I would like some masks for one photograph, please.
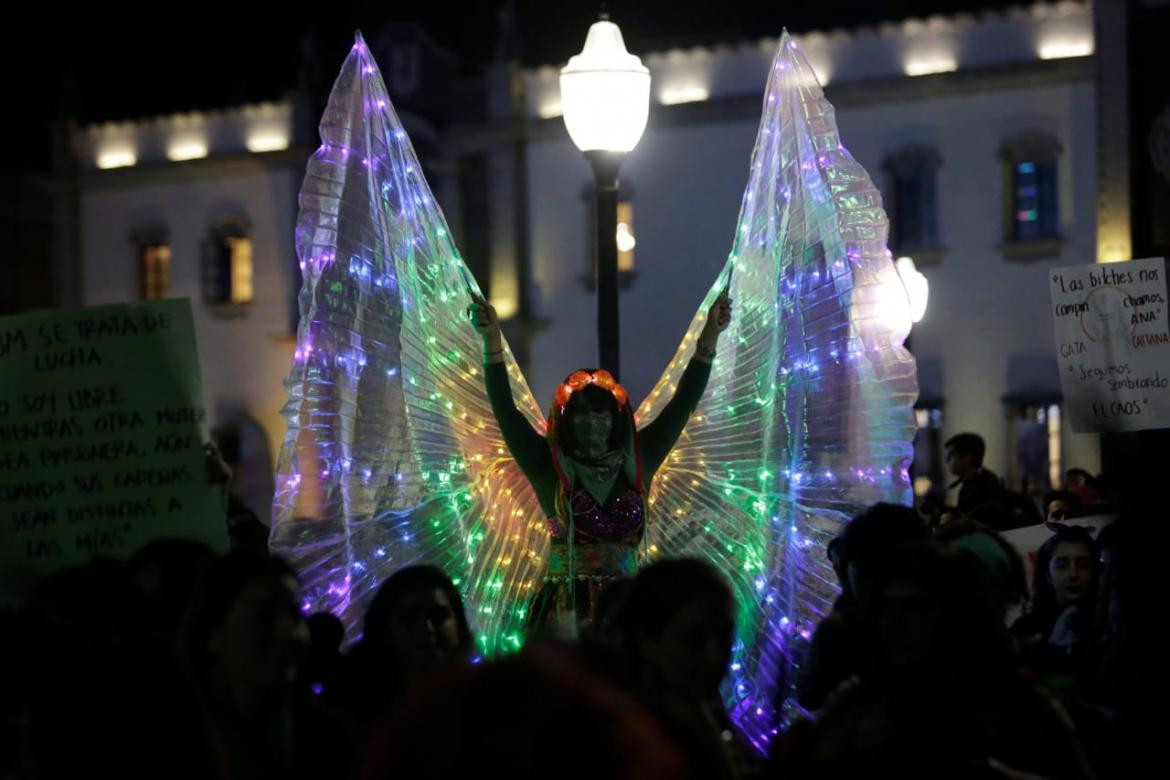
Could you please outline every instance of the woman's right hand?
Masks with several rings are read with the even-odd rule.
[[[472,295],[472,302],[468,307],[468,314],[473,326],[483,339],[486,345],[494,347],[500,343],[500,328],[498,316],[494,307],[482,296]]]

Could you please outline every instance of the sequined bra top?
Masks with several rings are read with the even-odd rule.
[[[572,514],[578,541],[637,541],[642,532],[645,509],[642,496],[636,489],[628,488],[618,493],[602,505],[585,488],[577,487],[570,494],[568,504]],[[563,530],[558,542],[564,539]]]
[[[548,579],[558,580],[570,577],[602,580],[631,575],[637,570],[638,543],[644,530],[645,507],[642,495],[632,487],[622,490],[603,504],[599,502],[585,489],[579,487],[563,498],[561,506],[571,514],[575,533],[572,545],[568,541],[567,522],[556,520],[549,555]]]

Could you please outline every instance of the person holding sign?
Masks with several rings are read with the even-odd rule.
[[[36,584],[51,573],[84,563],[95,555],[126,559],[153,539],[184,538],[204,542],[220,552],[228,547],[224,525],[225,485],[230,473],[216,451],[206,449],[206,414],[190,301],[178,299],[26,313],[0,319],[0,504],[4,505],[0,534],[0,604],[17,604],[28,598]]]
[[[1011,630],[1019,642],[1026,659],[1039,677],[1063,676],[1076,673],[1087,651],[1091,633],[1097,581],[1097,546],[1089,528],[1048,523],[1054,533],[1037,551],[1032,587],[1032,602],[1030,610],[1013,624]]]

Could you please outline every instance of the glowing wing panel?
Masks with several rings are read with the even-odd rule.
[[[637,413],[639,426],[648,424],[672,395],[711,305],[729,279],[735,316],[722,336],[707,392],[651,489],[650,554],[708,558],[732,580],[739,605],[739,634],[727,697],[734,718],[758,746],[765,746],[792,706],[782,704],[790,693],[803,642],[837,595],[835,578],[823,550],[852,514],[876,500],[908,502],[914,420],[912,406],[917,394],[914,360],[902,346],[910,327],[908,299],[886,249],[887,221],[879,193],[865,171],[841,144],[833,112],[806,60],[785,32],[772,67],[733,248],[727,264],[706,297],[670,366]]]
[[[542,575],[548,542],[536,497],[505,448],[483,386],[480,340],[465,315],[475,284],[454,245],[371,54],[359,35],[336,81],[320,126],[322,145],[310,159],[301,192],[296,241],[303,277],[297,347],[286,385],[288,430],[279,459],[271,547],[296,565],[306,594],[305,610],[331,609],[353,629],[380,582],[397,568],[421,561],[442,567],[462,589],[484,653],[519,648],[525,608]],[[543,430],[543,418],[509,350],[506,357],[516,402],[534,425]]]

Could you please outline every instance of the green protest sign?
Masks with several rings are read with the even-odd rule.
[[[95,554],[124,558],[150,540],[165,536],[201,539],[222,550],[226,548],[223,495],[208,482],[203,451],[205,413],[190,303],[186,299],[30,313],[0,319],[0,604],[21,601],[44,574],[86,561]]]

